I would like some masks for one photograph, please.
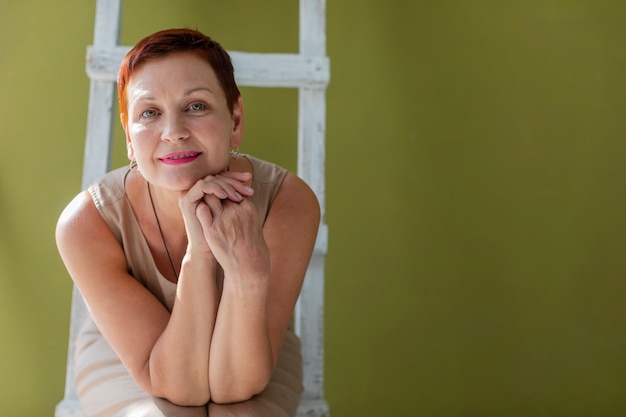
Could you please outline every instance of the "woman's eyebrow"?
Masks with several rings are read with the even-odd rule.
[[[195,87],[185,92],[185,96],[188,96],[198,91],[206,91],[213,95],[214,95],[214,91],[207,87]]]
[[[150,102],[156,100],[155,96],[150,91],[145,89],[141,89],[133,94],[129,98],[133,100],[133,101],[137,103],[144,102]],[[214,91],[207,87],[194,87],[184,92],[184,97],[189,96],[199,91],[205,91],[212,95],[216,95],[212,92]]]
[[[129,99],[131,99],[135,101],[150,101],[154,100],[154,98],[152,94],[149,90],[145,89],[136,89],[129,97]]]

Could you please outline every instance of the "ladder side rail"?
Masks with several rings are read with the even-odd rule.
[[[328,239],[328,229],[325,223],[325,142],[326,120],[326,86],[330,78],[329,74],[324,85],[309,85],[299,88],[298,125],[298,175],[308,183],[318,197],[322,214],[319,232],[314,251],[295,310],[296,330],[302,341],[304,388],[303,398],[298,411],[298,416],[328,416],[329,410],[324,396],[324,273]],[[326,6],[325,0],[300,0],[300,32],[299,39],[300,55],[306,57],[326,58],[326,24],[325,20]]]
[[[111,117],[114,93],[114,88],[111,82],[91,81],[86,140],[84,155],[84,160],[82,184],[82,189],[86,188],[95,180],[103,175],[108,171],[111,151],[110,142],[110,137],[112,133],[112,124]],[[73,358],[75,351],[74,341],[78,333],[88,316],[84,301],[77,287],[73,285],[67,364],[64,401],[77,401],[77,396],[73,380],[74,370],[74,362]],[[57,412],[57,417],[66,416]]]
[[[87,188],[91,183],[109,170],[110,162],[112,134],[113,130],[112,117],[114,94],[114,85],[110,82],[95,80],[91,80],[90,85],[86,139],[84,154],[83,169],[81,184],[82,189]],[[74,341],[78,333],[88,316],[87,310],[82,296],[74,284],[72,291],[72,298],[65,386],[63,399],[57,406],[55,410],[55,417],[81,417],[82,413],[78,404],[76,389],[74,385],[74,356],[75,350]],[[97,0],[94,30],[94,44],[103,47],[111,47],[117,44],[119,37],[122,0]]]
[[[318,56],[322,57],[326,56],[326,0],[300,0],[299,15],[299,53],[308,56]]]
[[[101,47],[112,47],[117,45],[119,41],[119,36],[121,27],[120,23],[121,19],[121,12],[123,3],[122,0],[96,0],[96,13],[94,27],[94,45]]]
[[[304,383],[305,389],[304,398],[322,400],[323,396],[323,378],[324,318],[324,267],[328,241],[328,230],[324,218],[324,202],[325,198],[324,177],[325,153],[324,141],[325,131],[325,91],[321,89],[305,89],[299,90],[299,113],[298,174],[309,184],[316,194],[320,203],[322,214],[320,227],[314,251],[295,311],[296,330],[302,341],[302,350],[304,365]]]

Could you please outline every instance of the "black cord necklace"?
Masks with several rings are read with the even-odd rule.
[[[157,213],[151,192],[150,182],[146,181],[147,185],[148,193],[151,204],[154,214],[160,235],[162,239],[163,244],[168,257],[169,262],[173,272],[176,282],[178,281],[178,275],[173,262],[168,248],[166,243]]]

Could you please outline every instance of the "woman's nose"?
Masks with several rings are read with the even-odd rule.
[[[189,131],[184,122],[184,118],[180,115],[170,113],[165,119],[165,124],[163,128],[162,135],[162,140],[171,141],[175,141],[187,139],[189,135]]]

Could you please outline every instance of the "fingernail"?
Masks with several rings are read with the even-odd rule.
[[[254,191],[254,189],[248,186],[246,186],[245,185],[244,190],[249,193],[253,193]]]

